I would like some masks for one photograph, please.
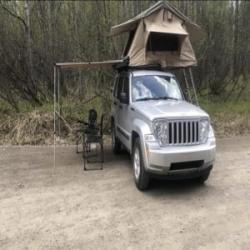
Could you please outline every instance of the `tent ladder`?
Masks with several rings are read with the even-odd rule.
[[[185,70],[185,68],[183,68],[183,74],[186,86],[186,91],[188,98],[191,103],[193,103],[190,91],[190,87],[189,84]]]
[[[200,106],[199,105],[197,94],[195,85],[192,71],[191,67],[189,67],[189,70],[190,78],[193,90],[195,100],[196,104],[196,105]]]

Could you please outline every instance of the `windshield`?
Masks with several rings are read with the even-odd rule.
[[[178,83],[175,77],[171,76],[161,75],[144,75],[142,76],[137,76],[133,77],[132,84],[132,98],[133,102],[137,101],[154,100],[167,99],[182,100],[183,98],[182,94],[179,87]]]

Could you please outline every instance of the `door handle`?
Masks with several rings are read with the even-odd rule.
[[[122,105],[119,105],[119,108],[122,109],[123,109]]]

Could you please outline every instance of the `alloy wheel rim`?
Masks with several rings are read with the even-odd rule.
[[[134,154],[134,165],[133,163],[134,167],[134,173],[135,177],[138,181],[140,173],[140,156],[138,148],[136,148]]]

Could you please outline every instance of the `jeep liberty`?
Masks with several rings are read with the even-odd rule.
[[[113,93],[113,98],[111,119],[112,131],[112,150],[117,155],[123,146],[131,154],[135,184],[139,190],[144,190],[148,188],[151,177],[162,177],[170,179],[180,179],[193,178],[202,183],[206,181],[213,166],[215,155],[216,144],[213,129],[210,123],[209,115],[197,106],[186,101],[176,78],[173,74],[162,71],[146,70],[131,70],[119,72],[116,78]]]

